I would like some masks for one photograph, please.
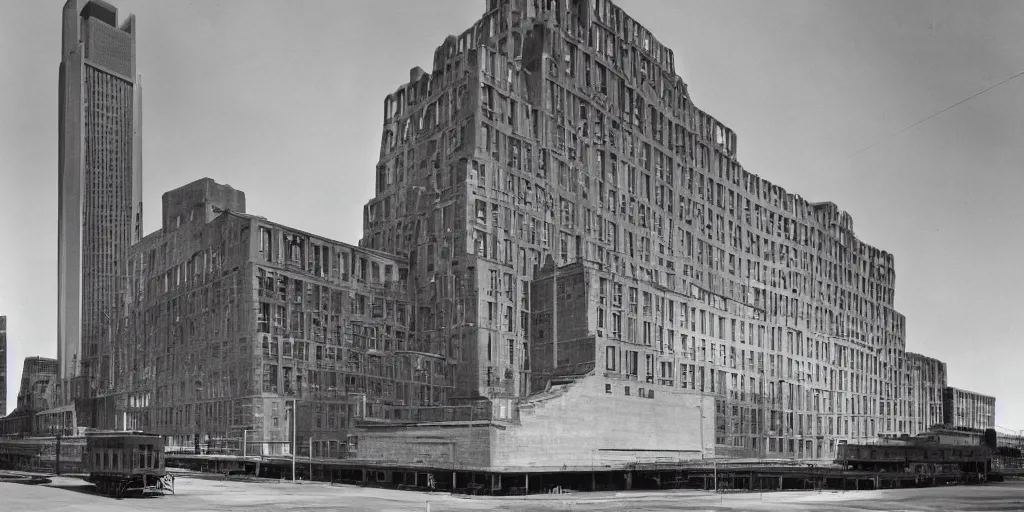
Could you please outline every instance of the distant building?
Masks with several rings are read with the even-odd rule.
[[[17,399],[17,409],[37,412],[46,410],[54,406],[54,395],[58,377],[58,363],[57,359],[38,357],[29,357],[24,360],[21,382]]]
[[[1010,448],[1018,450],[1018,452],[1024,452],[1024,433],[1020,432],[1009,433],[1000,431],[997,431],[997,446],[1001,448]]]
[[[944,424],[943,403],[943,393],[947,385],[946,363],[934,358],[915,353],[907,352],[907,364],[910,369],[911,388],[910,392],[911,404],[911,435],[926,432],[934,426]]]
[[[943,394],[943,403],[944,425],[949,428],[963,428],[981,430],[995,428],[995,398],[986,395],[952,387],[945,387]]]
[[[1024,432],[1016,432],[1012,433],[999,431],[997,430],[995,434],[995,444],[1001,449],[1016,450],[1018,454],[1014,454],[1018,457],[1024,452]]]
[[[59,70],[58,225],[58,356],[60,377],[67,382],[61,395],[66,399],[94,394],[111,376],[110,342],[114,326],[110,314],[117,310],[116,298],[122,286],[123,264],[127,259],[129,246],[142,237],[141,95],[136,74],[136,27],[134,15],[117,25],[117,9],[102,0],[68,0],[63,9],[61,60]]]
[[[11,414],[0,419],[0,435],[17,435],[24,436],[34,434],[44,434],[49,432],[39,430],[36,424],[36,418],[38,414],[53,407],[55,394],[58,381],[58,364],[57,359],[37,357],[29,357],[24,360],[20,385],[17,396],[17,406]],[[60,413],[53,416],[59,417]]]

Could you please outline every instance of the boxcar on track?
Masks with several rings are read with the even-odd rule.
[[[98,431],[86,433],[86,444],[82,459],[83,470],[89,474],[88,481],[95,484],[100,493],[119,497],[130,493],[149,494],[162,494],[173,491],[173,480],[167,476],[165,467],[164,446],[163,440],[160,436],[141,432],[121,431]]]

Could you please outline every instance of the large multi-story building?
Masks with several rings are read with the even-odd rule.
[[[943,404],[943,393],[947,385],[946,363],[934,358],[915,353],[906,352],[906,363],[909,367],[911,387],[910,396],[912,401],[911,408],[911,427],[908,433],[914,435],[927,431],[933,427],[944,423]]]
[[[946,387],[943,391],[943,417],[945,426],[951,428],[982,430],[995,428],[995,398],[993,397],[970,391],[952,387]]]
[[[136,25],[134,15],[117,25],[117,9],[101,0],[68,0],[63,9],[62,46],[59,79],[58,320],[58,354],[60,377],[66,381],[65,399],[92,394],[95,389],[106,387],[112,376],[108,350],[115,325],[110,313],[116,310],[116,298],[123,285],[123,264],[127,259],[129,246],[139,240],[142,234],[141,101],[136,73]]]
[[[946,379],[942,363],[904,352],[905,321],[894,309],[893,255],[863,243],[854,234],[852,217],[833,203],[808,201],[742,168],[737,158],[737,137],[728,127],[695,106],[669,49],[607,0],[488,0],[483,18],[436,49],[431,73],[414,67],[407,83],[384,100],[384,125],[374,198],[365,205],[364,237],[358,248],[247,214],[244,193],[205,178],[163,195],[162,228],[142,239],[139,216],[103,239],[85,212],[76,220],[84,227],[78,240],[63,216],[66,203],[86,212],[105,211],[121,223],[132,210],[142,167],[81,142],[118,132],[108,147],[127,147],[121,120],[74,143],[89,156],[78,162],[62,149],[61,376],[76,376],[76,355],[95,398],[75,400],[71,427],[138,428],[166,435],[171,446],[247,437],[250,453],[279,453],[293,437],[317,456],[346,456],[408,468],[515,473],[623,469],[639,462],[680,461],[708,456],[832,459],[839,443],[916,433],[950,409],[934,402]],[[66,54],[88,78],[71,81],[109,101],[131,91],[117,67],[116,11],[95,0],[64,12],[79,23],[80,51]],[[65,182],[64,165],[80,170],[110,156],[104,171],[80,173],[80,183],[102,178],[120,200],[103,202]],[[59,407],[36,417],[39,430],[66,431],[73,411]],[[71,301],[89,274],[93,280],[78,307]],[[62,94],[62,145],[68,118]],[[117,297],[106,297],[106,284],[121,287]],[[133,158],[141,145],[135,136],[128,147]],[[135,37],[132,19],[120,31]],[[90,259],[74,262],[88,244]]]
[[[7,411],[7,320],[6,316],[0,314],[0,417],[6,415]]]
[[[686,84],[676,73],[674,53],[623,11],[607,0],[488,0],[483,18],[463,34],[448,37],[435,53],[432,72],[413,68],[409,82],[385,98],[381,151],[376,173],[376,196],[366,204],[363,245],[409,258],[417,349],[447,355],[454,377],[452,398],[530,399],[578,368],[594,368],[576,380],[580,388],[602,389],[638,378],[660,398],[670,390],[694,389],[714,398],[716,451],[736,455],[830,458],[837,443],[911,432],[910,372],[904,353],[905,318],[894,310],[894,256],[855,237],[852,217],[833,203],[809,201],[746,170],[737,159],[737,137],[728,127],[697,107]],[[599,295],[608,299],[601,307],[559,315],[588,315],[586,351],[575,352],[576,341],[558,340],[556,346],[530,322],[538,299],[531,294],[531,280],[549,254],[558,265],[586,262],[607,276]],[[683,400],[658,402],[661,411],[682,407]]]
[[[96,406],[115,414],[96,414],[97,422],[110,417],[127,423],[104,425],[110,428],[142,428],[168,436],[171,444],[188,445],[198,437],[204,442],[224,438],[271,444],[291,441],[293,421],[303,449],[311,439],[315,454],[336,453],[345,446],[354,415],[369,423],[427,418],[445,402],[450,388],[442,354],[414,349],[414,330],[405,291],[407,262],[373,250],[355,247],[245,214],[245,194],[205,178],[163,195],[163,227],[132,246],[127,266],[128,284],[113,365],[116,377],[109,403]],[[297,403],[298,418],[290,417]]]

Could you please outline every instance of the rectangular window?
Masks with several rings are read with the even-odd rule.
[[[260,246],[259,250],[267,261],[272,261],[272,254],[271,233],[270,229],[261,226],[259,229],[260,233]]]

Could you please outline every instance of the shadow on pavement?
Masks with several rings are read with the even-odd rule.
[[[7,483],[18,483],[28,485],[38,485],[51,483],[51,479],[39,476],[23,475],[0,475],[0,482]]]
[[[51,483],[45,486],[48,487],[85,494],[114,499],[132,498],[130,499],[146,499],[158,497],[158,495],[146,495],[140,492],[127,492],[120,496],[111,496],[100,493],[95,485],[85,482],[80,483],[66,482],[60,483]]]

